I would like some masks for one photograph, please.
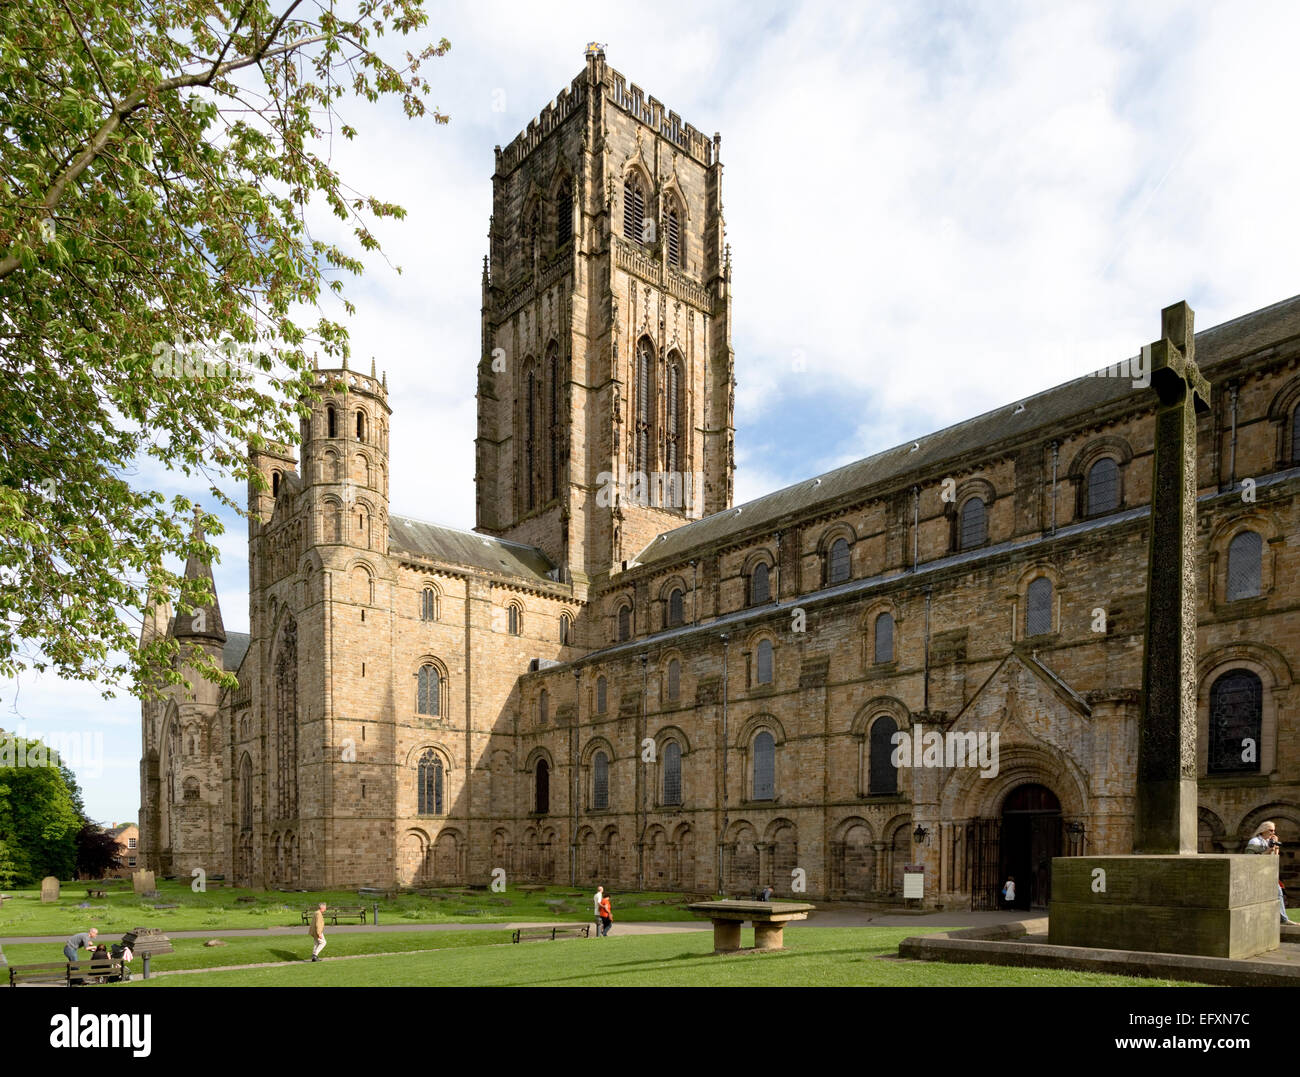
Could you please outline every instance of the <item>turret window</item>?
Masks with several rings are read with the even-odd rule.
[[[573,234],[573,202],[571,189],[567,181],[561,185],[557,196],[556,207],[557,218],[556,223],[556,248],[562,247],[569,242]]]
[[[358,441],[365,442],[365,433],[366,429],[365,418],[365,413],[361,410],[356,411],[356,437]]]
[[[624,234],[626,238],[639,242],[646,242],[645,225],[646,197],[639,182],[634,177],[629,177],[625,180],[624,191]]]

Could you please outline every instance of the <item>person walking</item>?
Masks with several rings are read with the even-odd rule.
[[[326,902],[321,902],[314,916],[310,934],[316,940],[312,952],[311,960],[315,962],[320,960],[320,952],[327,946],[324,931],[324,916],[327,906]]]
[[[1265,821],[1260,825],[1255,834],[1247,843],[1245,851],[1249,853],[1280,856],[1280,849],[1281,843],[1276,837],[1275,823],[1271,821]],[[1279,879],[1278,888],[1279,892],[1280,924],[1292,925],[1296,923],[1288,918],[1285,903],[1285,895],[1284,890]]]
[[[1007,909],[1013,908],[1016,900],[1015,881],[1013,876],[1009,876],[1002,889],[1001,895],[1003,900],[1003,907]]]
[[[64,954],[68,962],[77,962],[79,949],[84,948],[90,951],[94,950],[93,943],[98,934],[97,928],[92,928],[87,932],[79,933],[67,939],[64,948]]]
[[[601,898],[600,907],[601,935],[607,937],[612,925],[612,907],[608,894]]]
[[[593,913],[596,925],[597,937],[601,937],[601,905],[604,895],[604,890],[603,885],[599,885],[593,896]]]

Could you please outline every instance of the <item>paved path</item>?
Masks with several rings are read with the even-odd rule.
[[[816,909],[804,924],[813,927],[879,927],[954,928],[990,925],[1024,919],[1024,912],[994,912],[948,911],[921,915],[841,906]],[[328,927],[327,935],[361,933],[468,931],[512,931],[519,928],[541,928],[582,921],[509,922],[473,923],[342,925]],[[169,938],[293,937],[307,934],[303,925],[249,929],[228,929],[217,927],[201,930],[166,931]],[[659,934],[711,930],[708,920],[647,922],[615,921],[615,934]],[[68,935],[0,937],[0,944],[45,943],[64,944]],[[107,942],[120,939],[121,935],[101,932],[99,937]]]

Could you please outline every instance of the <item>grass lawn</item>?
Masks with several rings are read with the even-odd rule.
[[[904,928],[793,928],[785,930],[786,952],[714,958],[711,932],[583,939],[496,946],[462,945],[437,951],[363,960],[303,962],[282,967],[164,977],[126,985],[148,987],[222,986],[918,986],[1173,986],[1178,982],[1065,971],[903,961],[893,958],[900,940],[928,929]],[[744,931],[742,945],[752,945],[752,931]],[[397,939],[383,936],[381,949]]]
[[[403,894],[389,900],[358,897],[356,891],[281,892],[212,887],[206,893],[194,893],[186,881],[158,881],[161,897],[147,902],[134,894],[128,885],[107,888],[109,897],[86,899],[87,883],[63,882],[59,902],[41,905],[39,889],[8,891],[9,896],[0,908],[0,943],[4,938],[29,935],[69,935],[95,926],[103,933],[121,933],[137,927],[156,927],[165,930],[256,928],[299,925],[301,910],[324,900],[333,905],[380,904],[380,923],[430,923],[536,921],[585,922],[591,918],[590,892],[554,886],[533,893],[511,888],[501,893],[447,889],[425,895]],[[634,893],[612,893],[616,917],[643,921],[695,921],[682,902],[684,895],[660,892]],[[179,908],[154,910],[154,904],[178,904]],[[253,902],[236,902],[238,897],[253,897]]]
[[[151,973],[180,969],[304,960],[310,955],[312,941],[304,928],[301,936],[223,938],[224,946],[207,948],[204,938],[173,939],[174,953],[151,958]],[[494,931],[461,931],[331,934],[327,926],[327,952],[330,956],[454,948],[509,943],[509,929]],[[10,965],[62,961],[61,945],[52,943],[5,944],[4,953]],[[137,957],[132,966],[136,979],[142,975],[142,962]]]

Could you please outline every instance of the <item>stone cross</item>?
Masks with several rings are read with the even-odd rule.
[[[1183,301],[1162,310],[1162,338],[1150,346],[1151,385],[1158,396],[1149,529],[1147,606],[1144,645],[1142,710],[1139,730],[1135,854],[1192,854],[1197,848],[1196,632],[1197,628],[1196,548],[1197,464],[1196,412],[1209,409],[1210,388],[1194,361],[1193,311]]]

